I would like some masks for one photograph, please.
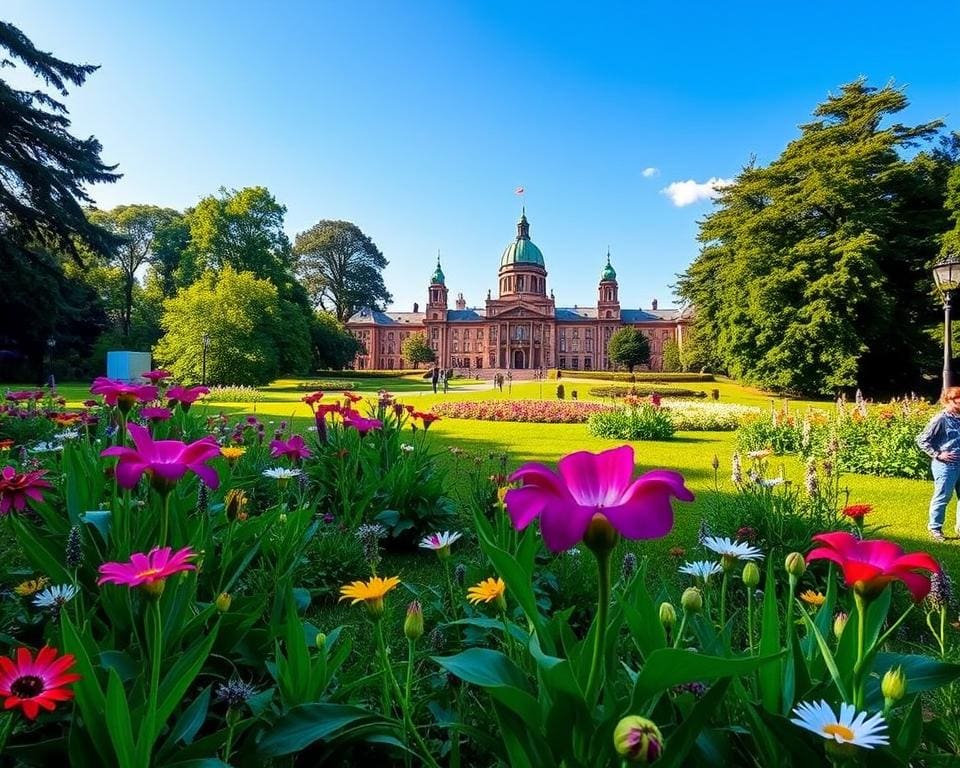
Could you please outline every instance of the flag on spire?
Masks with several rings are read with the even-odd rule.
[[[523,195],[525,191],[523,186],[521,186],[516,188],[515,193],[517,195]]]

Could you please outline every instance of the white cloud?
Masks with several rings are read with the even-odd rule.
[[[715,198],[718,194],[719,189],[733,184],[733,180],[713,177],[704,182],[698,182],[691,180],[672,182],[660,192],[668,196],[675,206],[682,207],[690,205],[700,201]]]
[[[642,176],[646,178],[654,177],[659,175],[660,173],[659,169],[655,167],[646,167],[642,172]]]

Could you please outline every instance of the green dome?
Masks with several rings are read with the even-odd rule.
[[[518,232],[516,240],[506,247],[501,258],[501,268],[513,264],[530,264],[545,268],[545,263],[541,250],[529,239],[529,225],[524,211],[518,223]]]
[[[607,258],[607,262],[601,274],[601,281],[615,281],[617,277],[616,271],[612,266],[610,262],[610,257],[608,252]]]
[[[437,265],[431,279],[431,284],[445,284],[445,277],[440,264],[439,257],[438,260]]]

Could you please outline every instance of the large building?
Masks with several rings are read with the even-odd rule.
[[[516,238],[504,250],[500,260],[497,297],[488,290],[484,308],[468,308],[462,293],[458,294],[453,310],[448,305],[448,291],[439,258],[428,289],[428,298],[423,312],[416,302],[411,313],[362,309],[350,318],[346,327],[362,342],[363,350],[354,361],[357,369],[400,369],[412,367],[402,358],[402,342],[413,333],[424,333],[443,368],[507,370],[553,368],[580,370],[607,370],[613,368],[605,347],[612,333],[622,326],[635,326],[650,340],[650,370],[661,370],[663,346],[670,339],[682,346],[684,330],[691,320],[689,310],[659,309],[655,299],[650,309],[621,309],[617,276],[608,254],[599,279],[595,304],[557,308],[552,289],[548,293],[546,268],[542,252],[529,238],[529,224],[524,212],[518,221]]]

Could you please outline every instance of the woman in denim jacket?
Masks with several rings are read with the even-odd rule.
[[[943,527],[947,505],[955,492],[960,498],[960,387],[948,387],[939,399],[945,408],[933,417],[916,440],[917,444],[931,459],[931,466],[934,482],[934,490],[929,509],[929,518],[928,527],[933,538],[937,540],[943,540]],[[960,536],[960,517],[955,525]]]

